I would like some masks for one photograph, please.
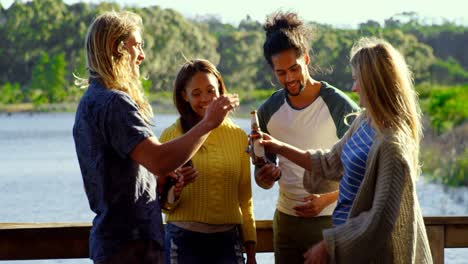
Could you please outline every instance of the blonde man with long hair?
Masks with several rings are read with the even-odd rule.
[[[238,105],[237,95],[222,95],[207,106],[206,114],[201,121],[183,136],[163,144],[155,137],[151,128],[153,115],[150,104],[145,98],[141,87],[139,66],[145,59],[143,48],[142,31],[143,27],[141,17],[131,12],[117,12],[111,11],[98,16],[88,29],[85,44],[89,80],[77,79],[80,84],[89,86],[78,106],[73,131],[76,149],[85,189],[91,209],[96,213],[90,235],[90,256],[95,263],[163,263],[163,228],[158,193],[167,178],[154,175],[169,175],[193,156],[203,144],[212,130],[220,125],[231,110]]]
[[[356,43],[351,52],[351,62],[354,82],[352,90],[359,95],[359,104],[365,109],[358,116],[344,137],[329,150],[301,150],[286,144],[266,135],[262,144],[270,151],[284,156],[306,169],[303,184],[309,192],[314,193],[322,181],[327,180],[340,181],[338,204],[333,214],[334,227],[323,231],[323,240],[304,253],[305,263],[394,263],[433,263],[425,228],[415,189],[415,182],[419,174],[418,154],[421,135],[420,111],[413,86],[412,75],[402,55],[390,44],[384,40],[372,38],[362,38]]]

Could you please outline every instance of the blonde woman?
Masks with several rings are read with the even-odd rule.
[[[305,263],[389,263],[432,263],[432,259],[425,228],[415,189],[415,181],[419,174],[418,157],[421,132],[420,111],[412,83],[412,76],[402,55],[390,43],[379,39],[363,38],[356,43],[351,52],[351,63],[354,83],[352,90],[359,95],[359,103],[365,110],[360,113],[345,136],[329,150],[301,150],[268,136],[263,143],[268,150],[282,155],[305,168],[304,187],[313,194],[322,181],[329,180],[340,181],[338,204],[332,216],[334,227],[323,231],[323,240],[304,253]]]
[[[237,96],[224,95],[216,99],[207,107],[206,114],[202,120],[182,137],[163,144],[155,137],[151,128],[152,118],[152,110],[142,91],[139,79],[139,66],[145,59],[142,36],[142,19],[132,12],[108,12],[97,17],[88,29],[85,44],[89,80],[79,80],[89,86],[78,106],[73,131],[76,150],[86,192],[91,210],[96,213],[90,235],[90,256],[95,263],[163,263],[163,242],[164,238],[160,207],[156,190],[156,181],[161,186],[166,177],[157,178],[153,175],[167,175],[183,164],[200,148],[212,129],[220,125],[226,116],[238,103]]]

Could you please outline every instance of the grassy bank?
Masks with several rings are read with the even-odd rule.
[[[74,112],[76,109],[77,103],[68,102],[70,103],[49,104],[45,104],[37,105],[30,103],[7,104],[0,104],[0,113],[10,113],[33,112]]]

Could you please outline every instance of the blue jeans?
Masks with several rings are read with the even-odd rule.
[[[208,263],[213,264],[237,264],[244,263],[243,248],[238,232],[236,228],[225,232],[213,233],[206,234],[187,230],[168,223],[166,225],[165,248],[165,263],[170,264],[199,264],[204,264]]]

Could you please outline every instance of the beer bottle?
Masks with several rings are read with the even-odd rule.
[[[251,112],[251,131],[249,135],[249,142],[248,153],[250,154],[253,165],[261,167],[267,163],[265,155],[265,151],[263,146],[259,143],[259,140],[262,139],[262,134],[259,126],[258,123],[257,111],[255,110]]]
[[[178,177],[183,177],[183,175],[182,175],[176,171],[175,172],[176,176],[177,174],[177,179],[174,178],[169,176],[167,177],[162,189],[162,193],[160,199],[160,201],[162,209],[169,210],[172,208],[176,200],[175,193],[174,195],[175,183],[176,185]],[[192,160],[187,161],[182,167],[193,167],[193,165]]]

